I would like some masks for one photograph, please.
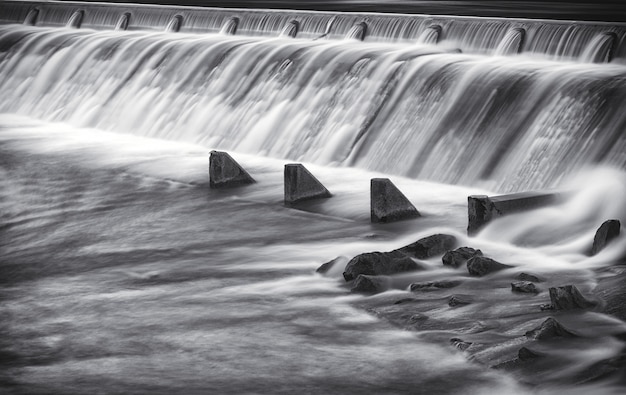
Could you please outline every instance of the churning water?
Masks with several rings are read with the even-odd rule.
[[[497,258],[540,273],[583,278],[592,288],[594,280],[589,270],[614,263],[626,249],[624,237],[595,257],[585,255],[596,227],[607,218],[626,220],[626,112],[626,67],[614,40],[623,41],[623,31],[608,36],[604,30],[582,28],[551,43],[536,25],[523,31],[496,24],[485,30],[477,20],[464,40],[438,40],[444,30],[423,22],[401,40],[388,25],[363,25],[366,41],[344,38],[358,20],[339,23],[345,33],[312,40],[329,29],[329,17],[312,15],[317,31],[302,21],[296,27],[306,38],[278,35],[294,16],[273,14],[263,36],[247,35],[243,16],[237,29],[229,15],[219,13],[210,34],[190,34],[182,18],[178,26],[152,23],[153,31],[75,29],[78,19],[40,26],[0,24],[0,289],[2,389],[14,393],[527,393],[511,377],[467,361],[461,354],[418,331],[401,331],[352,305],[366,298],[345,292],[338,272],[326,277],[314,274],[315,267],[336,257],[396,248],[437,231],[449,233]],[[561,187],[573,193],[559,206],[495,222],[474,239],[465,237],[467,195]],[[369,224],[369,178],[389,175],[423,214],[420,220],[384,226]],[[288,161],[303,161],[335,196],[302,212],[282,207],[282,165]],[[208,189],[208,151],[214,148],[230,151],[258,182],[251,186],[225,191]],[[570,350],[574,370],[615,354],[616,344],[604,338],[591,349]],[[619,332],[624,324],[598,314],[581,320],[592,331]],[[580,391],[620,392],[605,382]],[[108,17],[112,25],[132,27],[136,13],[125,21]],[[431,274],[454,275],[433,260]],[[401,277],[407,284],[425,274]],[[574,390],[562,382],[555,392]],[[445,306],[438,314],[455,314]],[[367,31],[379,36],[368,41]]]

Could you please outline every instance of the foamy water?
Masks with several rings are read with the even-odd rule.
[[[252,186],[225,191],[208,190],[208,147],[142,138],[3,115],[0,122],[2,237],[2,287],[5,298],[0,306],[5,334],[0,342],[6,356],[3,380],[18,393],[77,393],[105,391],[143,393],[315,393],[326,392],[357,393],[528,393],[510,377],[467,361],[460,353],[417,332],[402,331],[353,306],[365,297],[347,293],[338,268],[327,278],[314,273],[315,267],[339,255],[350,256],[366,251],[393,249],[435,232],[447,232],[501,260],[541,273],[558,272],[575,279],[586,274],[577,269],[608,263],[624,244],[622,236],[616,246],[592,259],[584,257],[582,247],[560,256],[542,246],[515,245],[516,234],[498,239],[488,233],[502,225],[497,222],[476,238],[466,239],[466,195],[485,191],[397,178],[393,179],[425,215],[422,219],[386,226],[370,225],[368,215],[369,178],[379,175],[355,169],[308,166],[335,196],[305,212],[286,208],[282,204],[282,161],[232,153],[258,182]],[[604,340],[578,352],[580,369],[615,352],[615,345]],[[430,277],[460,275],[431,260],[432,270],[400,276],[395,281],[399,286]],[[579,321],[613,334],[622,324],[592,315]],[[577,237],[587,237],[587,224],[596,219],[591,212],[578,217],[585,223]],[[432,316],[443,319],[460,314],[446,307]],[[611,394],[612,388],[597,385],[592,390]],[[599,193],[606,191],[607,180],[598,180]],[[571,240],[551,238],[551,247]],[[595,188],[588,181],[581,193]],[[618,213],[608,208],[601,215]]]

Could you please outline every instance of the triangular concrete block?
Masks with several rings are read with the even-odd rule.
[[[414,206],[398,189],[389,179],[379,178],[371,179],[371,223],[385,223],[416,218],[422,216]]]
[[[210,156],[210,163],[209,167],[210,179],[210,188],[225,188],[250,184],[256,182],[228,153],[219,151],[211,151]]]
[[[285,205],[292,205],[302,201],[321,198],[328,198],[332,196],[328,190],[301,164],[286,164],[284,171],[284,201]]]

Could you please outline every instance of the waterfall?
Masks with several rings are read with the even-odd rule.
[[[183,18],[181,15],[174,15],[168,23],[165,29],[166,32],[178,32],[180,29],[182,24]]]
[[[596,36],[593,41],[590,42],[581,56],[581,60],[585,62],[600,63],[607,63],[611,61],[615,55],[615,51],[618,39],[616,34],[612,32],[608,32]]]
[[[75,11],[71,16],[68,21],[67,20],[66,26],[70,28],[80,28],[84,16],[84,12],[85,11],[81,10],[79,11]]]
[[[120,17],[118,21],[115,26],[114,30],[127,30],[130,20],[131,14],[129,13],[125,13],[120,16]]]
[[[519,53],[565,60],[579,59],[585,62],[594,62],[589,58],[597,48],[598,57],[607,52],[613,61],[626,62],[626,25],[595,22],[577,22],[419,15],[389,14],[340,13],[305,11],[260,10],[246,9],[226,9],[96,3],[26,2],[9,0],[0,2],[0,23],[21,23],[34,17],[36,25],[42,27],[56,27],[65,26],[73,15],[78,18],[77,12],[83,12],[80,28],[99,30],[114,29],[126,13],[133,15],[128,27],[132,30],[159,31],[174,28],[177,23],[179,31],[186,33],[217,33],[237,20],[237,35],[276,37],[293,21],[298,21],[297,36],[304,39],[314,39],[319,38],[340,39],[351,36],[373,42],[413,42],[433,44],[437,43],[458,49],[465,53],[513,55]]]
[[[526,33],[524,29],[520,28],[514,28],[509,30],[496,49],[494,54],[501,55],[506,55],[517,54],[523,51],[522,50]]]
[[[34,8],[29,10],[27,15],[22,24],[34,26],[36,24],[38,16],[39,16],[39,10],[38,8]]]
[[[439,40],[442,33],[442,27],[439,25],[432,25],[425,29],[424,31],[419,37],[417,41],[424,44],[438,44]]]
[[[356,24],[355,24],[346,35],[347,40],[348,39],[353,39],[363,41],[367,32],[367,24],[364,22],[360,22]]]
[[[221,34],[229,35],[233,35],[236,34],[237,28],[239,23],[239,19],[235,17],[231,17],[225,22],[220,31]]]
[[[292,20],[284,27],[280,34],[281,37],[288,37],[295,38],[298,32],[299,26],[299,22],[295,20]]]
[[[141,14],[117,15],[110,26],[126,26],[133,32],[122,34],[113,30],[65,29],[23,25],[0,25],[0,88],[4,92],[0,112],[24,114],[35,118],[157,138],[186,141],[216,148],[278,158],[316,162],[324,165],[355,166],[385,173],[455,184],[481,184],[503,192],[556,186],[567,174],[598,162],[626,169],[626,114],[621,110],[626,98],[626,67],[616,61],[621,55],[619,33],[590,31],[579,37],[576,29],[563,27],[558,41],[541,29],[513,27],[488,20],[473,30],[492,50],[476,54],[449,52],[450,36],[457,27],[424,21],[421,40],[391,43],[370,38],[370,30],[381,31],[376,22],[318,15],[315,29],[307,31],[312,19],[284,19],[280,13],[270,13],[263,22],[265,31],[283,35],[316,38],[323,34],[331,40],[273,40],[249,35],[251,25],[241,13],[215,16],[215,34],[183,35],[168,34],[198,21],[181,13],[169,17],[169,27],[156,34],[137,31],[134,25],[144,23]],[[88,12],[73,11],[68,25],[78,27],[84,14],[86,23],[92,23]],[[546,54],[566,51],[574,45],[582,63],[564,55],[563,60]],[[491,56],[513,54],[538,51],[542,57]],[[446,32],[440,46],[432,45],[442,30]],[[349,38],[360,40],[338,40],[342,31]],[[553,31],[548,22],[544,30]]]

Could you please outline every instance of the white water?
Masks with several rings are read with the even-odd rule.
[[[0,29],[1,39],[13,44],[0,65],[0,86],[7,96],[0,106],[1,111],[138,135],[190,142],[246,153],[325,164],[348,165],[414,178],[469,185],[479,183],[498,192],[557,187],[564,176],[591,164],[600,163],[626,168],[624,127],[626,119],[620,103],[626,100],[625,66],[552,62],[524,57],[492,57],[445,53],[445,48],[412,44],[355,43],[351,40],[340,41],[184,35],[111,31],[101,32],[7,26]]]
[[[587,294],[596,283],[591,269],[611,265],[626,252],[625,235],[595,257],[586,256],[597,225],[612,217],[626,223],[626,141],[624,135],[624,66],[557,61],[526,56],[498,57],[449,53],[455,46],[328,40],[61,29],[10,25],[0,27],[0,210],[0,259],[3,325],[1,384],[20,393],[82,393],[108,390],[129,393],[531,393],[506,374],[468,361],[445,343],[454,331],[402,331],[352,305],[371,299],[346,292],[338,266],[326,277],[314,274],[315,267],[336,257],[397,248],[435,232],[449,233],[498,260],[547,277],[557,286],[575,280]],[[475,238],[465,237],[467,195],[560,186],[573,192],[561,205],[495,221]],[[563,376],[618,353],[620,343],[609,335],[625,330],[622,322],[594,312],[568,319],[589,334],[583,343],[564,349]],[[369,179],[389,176],[424,215],[422,219],[385,226],[369,224]],[[287,160],[303,161],[335,196],[304,212],[282,206],[282,167]],[[208,190],[208,151],[228,149],[258,182],[251,186],[229,191]],[[410,282],[467,277],[434,259],[423,262],[430,270],[398,276],[385,296],[403,298]],[[431,317],[447,320],[493,313],[491,324],[508,311],[494,302],[456,310],[442,302]],[[472,296],[488,290],[504,301],[512,298],[507,278],[469,281]],[[603,382],[575,389],[567,383],[537,388],[538,393],[619,393],[620,389]],[[533,319],[522,327],[485,329],[486,336],[517,337],[538,324]],[[530,302],[519,302],[514,311],[522,311]]]

